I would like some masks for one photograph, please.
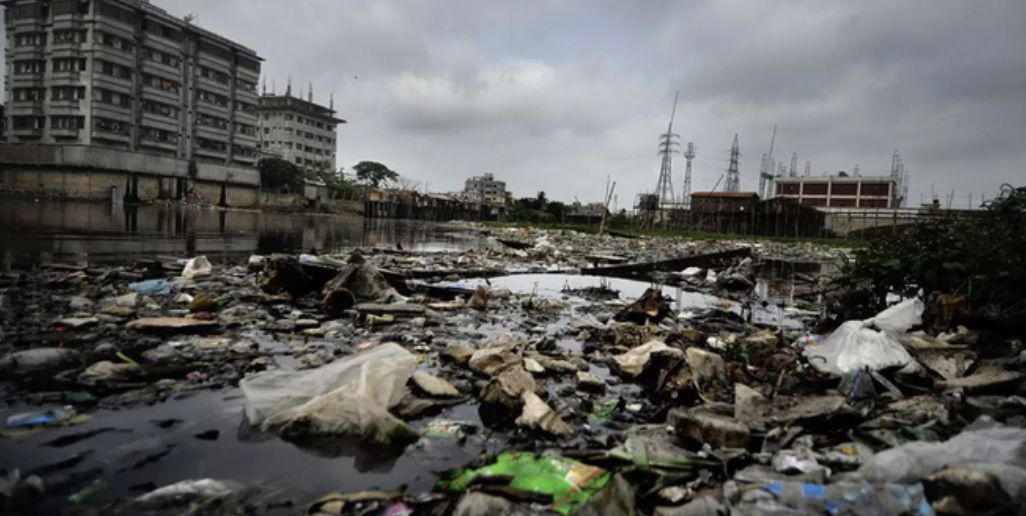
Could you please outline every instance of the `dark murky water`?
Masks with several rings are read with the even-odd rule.
[[[440,224],[363,218],[359,216],[279,213],[186,206],[158,203],[135,206],[114,205],[100,202],[44,201],[16,198],[0,198],[0,261],[6,266],[28,266],[46,262],[93,263],[112,263],[159,255],[185,257],[201,254],[218,261],[243,259],[251,253],[330,251],[353,246],[393,246],[397,243],[410,250],[442,250],[475,248],[481,242]]]

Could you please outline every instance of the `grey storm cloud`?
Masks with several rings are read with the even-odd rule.
[[[324,103],[333,91],[337,110],[350,123],[339,128],[339,162],[347,167],[363,159],[381,161],[434,190],[458,190],[467,176],[489,171],[504,179],[518,197],[545,190],[551,199],[598,201],[608,176],[618,182],[619,207],[629,207],[637,193],[654,188],[658,176],[657,137],[665,129],[675,90],[682,95],[674,131],[696,144],[695,190],[711,189],[723,174],[732,137],[738,132],[742,148],[742,188],[755,189],[760,156],[767,149],[773,124],[779,125],[775,157],[785,162],[797,151],[800,170],[809,159],[816,174],[851,169],[857,162],[863,174],[888,174],[891,152],[898,147],[912,175],[910,198],[917,203],[921,194],[956,192],[956,203],[967,203],[969,193],[994,195],[1002,183],[1026,183],[1026,1],[1010,0],[745,1],[733,0],[623,2],[612,0],[564,0],[507,2],[400,0],[151,0],[174,15],[195,14],[200,25],[252,47],[266,59],[263,76],[281,92],[290,76],[295,93],[313,83],[315,100]],[[675,159],[676,188],[682,180],[683,158]]]

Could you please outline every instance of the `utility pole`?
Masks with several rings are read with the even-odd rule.
[[[739,142],[737,133],[735,133],[730,153],[730,159],[726,177],[725,192],[740,192],[740,187],[739,162],[741,154],[739,147]]]
[[[797,162],[798,160],[796,151],[792,155],[788,177],[797,177]]]
[[[662,157],[661,162],[661,166],[659,178],[655,192],[657,196],[660,210],[665,206],[672,205],[675,201],[672,184],[672,162],[671,155],[676,152],[674,146],[679,145],[676,141],[677,136],[672,130],[679,95],[679,91],[675,95],[673,107],[667,131],[660,136],[659,153]]]
[[[693,142],[689,142],[686,150],[684,154],[686,161],[685,177],[682,192],[682,204],[686,209],[690,209],[690,197],[692,189],[692,163],[695,156],[695,146]]]

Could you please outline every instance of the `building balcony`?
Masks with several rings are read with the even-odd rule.
[[[141,147],[145,147],[167,151],[177,152],[180,144],[161,140],[151,139],[144,136],[140,137],[139,144]]]
[[[54,115],[77,114],[82,104],[82,99],[62,99],[58,100],[52,100],[48,103],[50,114]]]
[[[231,94],[231,90],[230,83],[222,83],[210,78],[197,75],[196,78],[196,82],[197,86],[203,89],[229,97]]]
[[[19,88],[41,88],[45,86],[45,76],[43,72],[33,74],[24,74],[10,75],[10,83],[8,89]]]
[[[227,151],[222,151],[195,146],[194,153],[198,159],[205,159],[209,161],[224,162],[227,158]]]
[[[148,126],[168,131],[181,132],[180,120],[162,115],[158,113],[143,111],[141,115],[141,120]]]
[[[155,33],[151,32],[144,32],[142,39],[146,46],[171,54],[181,57],[182,51],[182,44]]]
[[[230,113],[229,108],[220,106],[203,101],[197,100],[195,104],[195,110],[198,112],[221,118],[228,118]]]
[[[83,130],[78,128],[50,128],[49,133],[52,137],[65,139],[68,138],[78,138],[80,134]]]
[[[196,60],[199,65],[225,72],[229,71],[232,67],[231,62],[201,51],[196,53]]]
[[[57,86],[75,86],[82,85],[81,80],[83,77],[83,72],[75,71],[55,71],[50,73],[50,80]]]
[[[11,47],[7,49],[11,56],[11,60],[28,60],[32,59],[36,60],[40,60],[44,58],[46,54],[45,46],[40,45],[38,46],[31,46]]]
[[[134,70],[136,68],[134,52],[117,49],[109,46],[96,44],[90,49],[94,52],[94,57],[130,68]]]
[[[92,138],[121,143],[125,143],[126,144],[131,142],[131,134],[118,133],[95,129],[91,131]]]
[[[248,112],[239,110],[235,110],[233,114],[235,121],[245,123],[252,125],[258,125],[258,114],[255,112]]]
[[[25,100],[17,101],[11,100],[6,106],[7,112],[12,115],[43,115],[44,100]]]
[[[195,135],[198,137],[206,138],[219,141],[228,141],[228,129],[223,129],[213,126],[202,125],[197,123],[195,127]]]
[[[141,62],[141,68],[142,72],[173,80],[177,82],[182,82],[183,71],[182,71],[181,67],[177,68],[171,66],[145,57]]]
[[[154,100],[175,105],[176,106],[180,103],[181,99],[180,93],[178,92],[171,91],[149,85],[144,85],[142,89],[144,99],[148,97]]]
[[[34,138],[41,137],[43,133],[43,128],[9,128],[8,130],[14,135],[20,137],[32,137]]]
[[[133,123],[132,111],[131,107],[126,107],[110,104],[106,104],[94,101],[92,104],[92,114],[95,116],[121,121],[127,123]]]
[[[247,102],[252,104],[257,105],[259,101],[259,97],[256,91],[244,89],[245,88],[236,87],[234,91],[236,100]]]
[[[95,28],[129,40],[134,42],[135,31],[135,27],[128,23],[119,19],[107,17],[97,13],[92,16],[95,21]]]

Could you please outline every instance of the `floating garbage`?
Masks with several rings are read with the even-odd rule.
[[[266,432],[275,432],[294,440],[305,440],[326,437],[353,437],[372,443],[389,444],[405,442],[417,435],[402,421],[387,411],[399,402],[406,383],[412,375],[416,361],[413,355],[395,343],[386,343],[338,360],[319,368],[306,371],[269,371],[245,378],[239,383],[246,400],[246,415],[249,423]]]
[[[545,497],[547,508],[560,514],[567,515],[585,503],[610,482],[612,475],[606,470],[570,459],[558,457],[544,457],[524,452],[503,452],[497,456],[495,462],[482,468],[457,470],[438,484],[443,489],[457,492],[464,491],[477,481],[493,483],[501,481],[511,489]]]

